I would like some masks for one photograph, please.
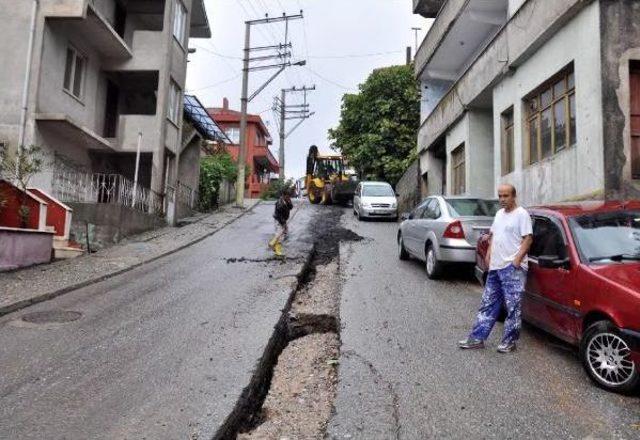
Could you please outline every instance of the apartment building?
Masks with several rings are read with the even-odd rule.
[[[640,197],[640,2],[629,0],[413,0],[414,12],[435,20],[416,54],[415,71],[422,90],[421,119],[418,141],[420,171],[426,191],[431,194],[494,196],[497,183],[506,182],[516,185],[523,205],[587,199]]]
[[[259,197],[279,171],[279,164],[269,147],[273,142],[270,134],[260,115],[249,114],[247,121],[247,145],[246,164],[249,168],[245,184],[245,197],[252,198]],[[230,140],[230,144],[225,147],[236,161],[239,154],[240,122],[241,116],[240,112],[229,108],[228,99],[224,98],[222,107],[209,108],[208,111],[211,116],[225,133]]]
[[[141,151],[138,180],[161,205],[170,185],[178,183],[179,158],[182,143],[183,93],[185,85],[189,38],[209,38],[211,34],[203,0],[0,0],[0,25],[4,32],[4,43],[0,47],[0,59],[5,63],[0,73],[0,142],[12,149],[17,148],[23,136],[25,145],[35,144],[43,148],[46,168],[31,184],[55,195],[58,180],[65,179],[66,185],[73,174],[116,173],[133,181],[138,143]],[[26,90],[26,118],[21,118],[23,90]]]

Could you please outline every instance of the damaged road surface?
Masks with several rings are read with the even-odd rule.
[[[319,231],[338,221],[341,210],[327,220],[327,208],[304,205],[291,224],[290,238],[285,244],[286,259],[273,259],[267,243],[273,232],[272,204],[263,204],[218,233],[193,246],[127,273],[0,318],[0,439],[212,439],[227,420],[254,378],[269,342],[274,342],[274,326],[280,322],[312,254],[314,240]]]

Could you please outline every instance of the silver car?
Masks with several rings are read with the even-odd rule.
[[[442,273],[446,263],[476,263],[476,244],[479,237],[490,229],[494,216],[500,207],[498,201],[471,197],[454,197],[434,196],[426,199],[414,209],[411,213],[403,214],[403,220],[399,228],[397,238],[399,258],[405,260],[412,256],[425,262],[427,276],[432,279],[438,278]]]
[[[357,216],[358,220],[365,218],[387,218],[397,220],[398,216],[397,203],[396,195],[391,185],[386,182],[379,182],[367,181],[359,183],[354,193],[353,206],[353,213]]]

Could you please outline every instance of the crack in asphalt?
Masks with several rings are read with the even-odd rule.
[[[386,379],[384,377],[376,367],[367,359],[354,350],[346,350],[341,353],[341,356],[348,358],[353,357],[369,368],[374,376],[383,383],[386,383],[388,391],[392,398],[392,403],[393,407],[392,416],[394,423],[395,439],[400,440],[401,438],[400,431],[401,427],[399,411],[399,397],[392,383]]]

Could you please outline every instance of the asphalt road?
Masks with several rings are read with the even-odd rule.
[[[344,280],[341,303],[342,341],[336,411],[329,428],[329,438],[375,439],[480,438],[518,439],[563,438],[640,439],[640,401],[637,397],[625,397],[601,390],[593,385],[586,376],[573,349],[550,336],[525,324],[517,353],[502,356],[495,351],[502,329],[500,323],[494,330],[486,350],[463,351],[456,348],[456,341],[466,336],[479,303],[481,290],[470,275],[458,272],[444,281],[427,280],[422,263],[415,261],[401,261],[397,258],[395,238],[397,227],[396,223],[358,222],[350,215],[344,215],[343,224],[367,240],[345,244],[341,247],[341,269]]]
[[[285,264],[267,259],[271,254],[265,245],[273,232],[272,205],[259,205],[253,211],[216,234],[193,246],[122,275],[0,318],[0,439],[210,439],[233,407],[241,391],[249,382],[249,378],[280,315],[305,257],[311,249],[310,226],[318,209],[307,205],[296,216],[286,248],[290,260]],[[25,322],[20,318],[35,311],[80,311],[80,320],[62,324],[34,324]]]

